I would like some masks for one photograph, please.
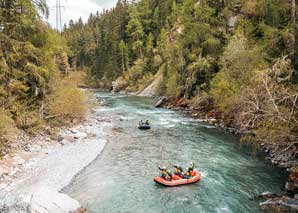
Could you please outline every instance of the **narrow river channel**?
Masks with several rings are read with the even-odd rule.
[[[201,123],[194,119],[187,117],[183,113],[165,109],[154,109],[154,100],[146,98],[124,96],[98,92],[96,96],[104,100],[104,106],[98,107],[96,112],[100,118],[110,120],[113,125],[112,129],[107,129],[108,142],[102,154],[78,176],[66,190],[69,195],[78,200],[91,212],[144,212],[148,213],[165,212],[260,212],[259,203],[254,197],[265,191],[281,192],[284,186],[284,178],[278,169],[264,163],[263,158],[253,157],[247,149],[240,146],[238,138],[207,125]],[[173,188],[165,188],[153,182],[153,177],[159,174],[158,165],[171,165],[175,163],[185,166],[189,161],[193,161],[203,175],[201,181],[196,184]],[[148,131],[141,131],[136,128],[139,119],[149,119],[152,124],[152,129]]]

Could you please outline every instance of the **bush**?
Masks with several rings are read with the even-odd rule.
[[[83,91],[80,90],[72,85],[65,85],[67,86],[60,85],[54,92],[49,101],[49,109],[52,116],[65,119],[67,120],[76,119],[83,119],[86,115],[88,111],[88,99],[86,95]]]
[[[7,144],[7,141],[11,138],[16,135],[17,130],[14,123],[13,119],[11,117],[10,113],[0,108],[0,158],[3,154],[5,149],[4,149]]]
[[[68,84],[72,84],[74,86],[78,87],[84,85],[86,82],[86,73],[81,71],[75,71],[73,72],[69,72],[69,74],[65,77],[63,81]]]
[[[12,130],[14,126],[14,122],[11,117],[9,113],[6,111],[0,108],[0,138],[2,138]]]
[[[126,89],[128,85],[128,84],[127,80],[123,77],[122,76],[120,77],[115,81],[112,83],[113,87],[113,92],[119,92]]]
[[[262,70],[268,68],[264,60],[264,56],[261,54],[260,50],[253,46],[251,47],[246,39],[243,34],[239,33],[234,35],[230,42],[225,49],[221,61],[222,68],[220,72],[215,76],[211,82],[211,88],[210,95],[215,99],[215,104],[219,109],[220,111],[228,113],[235,109],[239,103],[241,94],[241,90],[242,91],[247,87],[254,85],[254,81],[252,78],[255,74],[255,70]]]

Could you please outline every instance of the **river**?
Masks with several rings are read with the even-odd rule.
[[[278,169],[272,166],[265,164],[263,158],[253,156],[248,149],[240,146],[238,138],[186,116],[183,113],[171,110],[154,108],[155,101],[149,98],[135,97],[130,97],[122,95],[115,95],[108,93],[98,92],[94,94],[104,101],[104,105],[96,108],[96,114],[103,119],[109,119],[114,127],[106,130],[109,142],[100,156],[74,179],[73,183],[65,189],[66,193],[77,200],[92,213],[99,212],[144,212],[148,213],[163,212],[260,212],[259,201],[254,197],[265,191],[282,192],[284,185],[284,177]],[[159,174],[158,165],[165,165],[170,166],[175,163],[185,166],[189,161],[193,161],[203,175],[201,181],[196,184],[172,188],[166,188],[153,182],[153,177]],[[153,128],[148,131],[141,131],[136,128],[139,119],[150,119]]]

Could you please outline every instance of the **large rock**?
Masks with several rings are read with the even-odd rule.
[[[81,207],[78,201],[75,200],[71,198],[65,194],[59,193],[45,187],[41,187],[40,189],[33,194],[31,200],[29,208],[31,213],[66,213],[73,212],[75,211]]]
[[[29,193],[29,192],[25,194],[21,194],[17,196],[9,194],[2,199],[0,203],[0,212],[3,213],[65,213],[74,212],[80,208],[81,206],[79,202],[69,197],[65,194],[60,193],[43,186],[39,187],[34,191]]]
[[[156,96],[156,91],[159,85],[162,80],[162,75],[159,73],[157,73],[155,77],[155,80],[148,86],[142,91],[137,95],[139,96],[148,97],[152,97]]]
[[[125,90],[128,85],[128,83],[123,77],[119,77],[116,81],[112,82],[112,89],[113,87],[112,91],[115,92],[119,92],[123,90]]]
[[[79,132],[73,135],[74,139],[83,139],[87,138],[88,134],[87,136],[87,133],[81,132]]]
[[[298,212],[298,200],[296,199],[290,198],[286,196],[282,196],[284,197],[281,197],[269,199],[267,201],[260,203],[261,208],[266,211],[275,212]]]
[[[167,100],[166,97],[162,97],[162,99],[161,97],[155,105],[156,109],[157,108],[163,107]]]

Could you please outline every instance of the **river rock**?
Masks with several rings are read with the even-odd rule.
[[[75,200],[64,194],[57,192],[54,191],[46,187],[40,187],[32,196],[32,197],[29,208],[31,213],[64,213],[73,212],[80,208],[81,206],[78,201]]]
[[[258,198],[263,199],[265,199],[274,198],[278,196],[276,193],[274,193],[266,191],[267,192],[264,192],[258,196]]]
[[[163,107],[167,99],[165,98],[167,97],[163,97],[160,99],[159,100],[155,105],[156,109],[157,108]]]
[[[26,162],[23,158],[17,157],[12,158],[14,159],[14,164],[17,165],[22,165]]]
[[[282,196],[284,197],[273,198],[261,203],[260,204],[260,205],[262,209],[267,211],[282,212],[297,212],[298,210],[298,200],[296,199],[290,198],[286,196]]]
[[[30,148],[31,152],[38,152],[43,148],[39,145],[34,145]]]
[[[87,138],[88,134],[87,136],[87,133],[81,132],[79,132],[73,135],[74,139],[83,139]]]

